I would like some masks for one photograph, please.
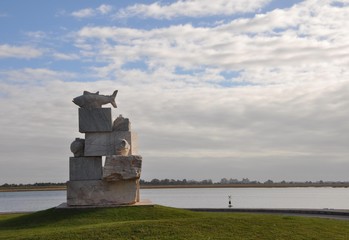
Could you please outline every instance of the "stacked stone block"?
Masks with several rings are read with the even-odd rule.
[[[92,133],[99,132],[111,132],[112,130],[112,125],[111,108],[93,108],[91,109],[79,108],[79,132],[83,133],[87,133],[92,132]]]
[[[97,156],[101,155],[106,156],[116,155],[116,148],[120,142],[120,140],[125,139],[129,143],[131,147],[130,152],[131,155],[137,155],[137,138],[136,134],[129,131],[113,131],[109,132],[91,132],[85,134],[85,156]]]
[[[67,183],[67,206],[98,206],[111,205],[132,204],[138,202],[140,198],[139,193],[139,180],[141,171],[142,157],[137,155],[137,138],[136,134],[131,132],[129,119],[119,116],[112,124],[111,108],[89,108],[83,107],[79,109],[79,131],[85,134],[85,139],[81,139],[77,138],[71,145],[71,151],[75,154],[70,159],[69,165],[70,177]],[[102,166],[102,156],[106,156],[105,167]],[[88,96],[99,97],[98,93],[92,94],[87,92]]]

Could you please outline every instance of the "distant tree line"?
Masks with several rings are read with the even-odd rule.
[[[284,181],[274,182],[274,181],[269,179],[269,180],[262,182],[254,180],[250,180],[249,178],[243,178],[240,180],[231,178],[227,179],[228,178],[223,178],[219,181],[218,182],[214,182],[210,179],[198,180],[190,180],[184,179],[180,180],[170,179],[156,179],[156,178],[149,181],[144,180],[140,180],[140,184],[143,185],[217,185],[240,184],[279,184],[279,185],[286,184],[288,185],[293,184],[305,184],[309,185],[330,184],[348,184],[349,182],[337,181],[321,181],[323,180],[315,181],[288,181],[282,180]]]
[[[343,184],[349,184],[349,182],[341,181],[321,181],[323,180],[315,181],[285,181],[285,180],[277,182],[269,179],[269,180],[262,182],[254,180],[250,180],[249,178],[242,178],[241,180],[233,178],[223,178],[219,181],[215,182],[210,179],[198,180],[193,180],[181,179],[183,180],[175,179],[159,179],[155,178],[149,181],[141,179],[140,184],[144,186],[179,185],[222,185],[237,184],[241,184],[264,185],[262,184],[269,185],[284,185],[282,184],[288,185],[297,184],[302,185],[300,184],[309,185],[329,185],[334,184],[338,185]],[[24,187],[22,188],[31,187],[46,187],[55,186],[62,187],[66,186],[66,183],[62,183],[42,182],[43,183],[25,184],[10,184],[6,183],[0,186],[0,188],[9,188]]]
[[[184,179],[180,180],[170,179],[162,179],[160,180],[155,178],[150,181],[146,181],[141,179],[140,182],[141,185],[209,185],[214,184],[212,180],[211,179],[199,180],[201,181],[195,180],[190,180]]]
[[[65,183],[56,183],[48,182],[44,182],[42,183],[26,184],[10,184],[6,183],[0,186],[1,187],[39,187],[56,186],[64,186],[67,184]]]

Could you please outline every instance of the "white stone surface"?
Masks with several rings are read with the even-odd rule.
[[[137,155],[134,155],[130,156],[107,156],[103,170],[103,180],[108,181],[118,181],[127,180],[138,179],[140,178],[142,162],[142,157]]]
[[[92,180],[90,181],[71,181],[67,182],[67,202],[68,206],[91,206],[112,205],[133,204],[139,201],[139,180],[131,180],[119,182],[107,182],[100,180]]]
[[[116,118],[113,123],[113,131],[131,131],[131,126],[130,122],[128,118],[124,118],[122,115],[118,115],[120,116]]]
[[[124,139],[122,139],[118,146],[116,148],[116,155],[128,156],[129,155],[130,147],[129,143]]]
[[[152,207],[155,205],[151,200],[147,199],[143,199],[133,204],[114,205],[105,205],[87,206],[89,205],[81,206],[70,206],[65,202],[55,207],[57,209],[92,209],[97,208],[95,209],[102,208],[116,208],[132,207],[147,206]]]
[[[79,108],[79,132],[83,133],[90,132],[111,132],[112,130],[112,119],[111,108],[95,108],[89,109],[83,108]]]
[[[85,151],[84,156],[107,156],[116,155],[117,149],[120,144],[123,138],[130,144],[130,148],[129,155],[137,155],[138,146],[137,141],[137,134],[127,131],[112,131],[114,132],[92,133],[85,133]]]
[[[85,141],[84,139],[76,138],[75,139],[71,144],[70,149],[71,151],[74,155],[74,157],[83,157],[84,155],[84,151]]]
[[[71,156],[69,165],[70,167],[69,171],[70,173],[70,181],[83,180],[100,180],[102,177],[102,157],[72,157]]]

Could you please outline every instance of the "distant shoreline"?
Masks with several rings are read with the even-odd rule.
[[[141,185],[141,189],[167,189],[190,188],[291,188],[298,187],[296,188],[303,187],[315,187],[319,188],[321,187],[344,188],[349,188],[349,183],[343,183],[315,184],[301,183],[283,184],[275,183],[273,184],[220,184],[198,185],[195,184],[191,185]],[[37,186],[33,187],[0,187],[0,192],[12,192],[33,191],[62,191],[66,190],[66,186]]]
[[[298,183],[292,184],[281,184],[276,183],[272,184],[226,184],[194,185],[145,185],[141,186],[141,189],[153,189],[174,188],[282,188],[303,187],[332,187],[337,188],[339,187],[344,188],[348,188],[349,184],[307,184],[303,183],[297,184]]]
[[[37,186],[35,187],[0,187],[0,192],[16,192],[33,191],[61,191],[66,190],[66,188],[65,186],[57,187],[42,186]]]

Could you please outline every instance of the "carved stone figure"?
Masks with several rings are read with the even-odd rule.
[[[138,155],[123,156],[119,156],[113,155],[115,156],[107,156],[105,161],[105,165],[103,171],[103,178],[102,178],[104,181],[113,182],[121,181],[126,180],[136,180],[140,178],[142,162],[142,157]]]
[[[74,157],[83,157],[84,155],[85,141],[84,139],[76,138],[71,144],[70,149],[73,154],[74,154]]]
[[[116,118],[113,123],[113,131],[128,131],[132,130],[130,128],[130,122],[128,118],[124,118],[120,113],[119,117]]]
[[[86,91],[83,92],[83,95],[77,97],[73,99],[73,102],[77,105],[82,108],[86,108],[90,109],[95,108],[101,108],[103,104],[108,104],[108,103],[112,104],[114,108],[118,108],[115,102],[115,98],[117,94],[118,90],[115,90],[113,94],[111,95],[99,95],[99,92],[93,93]]]
[[[116,151],[116,155],[128,156],[126,155],[128,155],[130,150],[130,146],[128,142],[124,139],[121,139],[119,145],[117,147]]]
[[[103,132],[85,133],[85,149],[84,156],[107,156],[116,155],[116,151],[120,143],[120,139],[124,139],[130,144],[130,148],[129,155],[137,155],[138,153],[137,134],[132,132],[126,131],[114,131],[110,132]]]

